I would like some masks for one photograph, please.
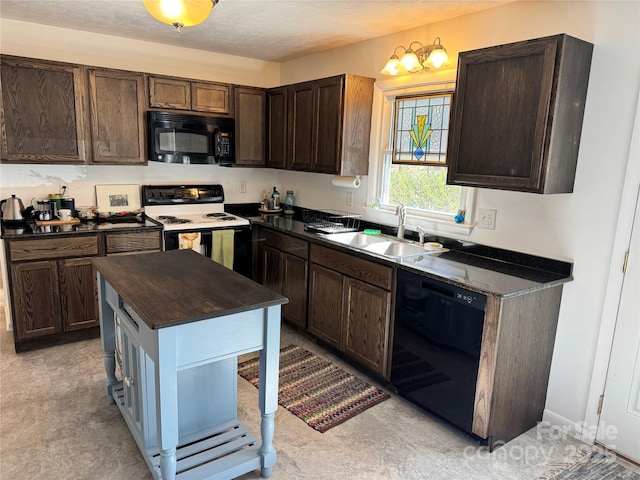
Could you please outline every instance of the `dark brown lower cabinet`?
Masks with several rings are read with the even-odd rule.
[[[387,357],[389,334],[391,303],[391,292],[355,279],[346,276],[344,286],[344,307],[343,311],[344,325],[344,351],[361,364],[376,372],[383,374]]]
[[[75,235],[64,237],[34,237],[16,240],[10,239],[5,242],[15,347],[18,352],[55,344],[99,336],[99,323],[96,272],[91,262],[92,258],[106,254],[121,254],[142,253],[160,250],[160,229],[149,231],[101,234]]]
[[[288,298],[289,302],[283,306],[282,311],[283,318],[298,326],[306,328],[307,324],[308,242],[265,229],[260,229],[258,234],[261,244],[258,254],[260,269],[259,280],[262,285]]]
[[[341,346],[342,319],[343,321],[342,306],[343,275],[334,271],[312,263],[310,276],[309,307],[309,331],[322,340],[337,348]]]
[[[62,323],[60,311],[60,298],[58,286],[58,270],[56,261],[39,261],[27,263],[21,263],[10,266],[10,274],[12,306],[14,333],[17,340],[21,340],[56,334],[62,331]]]
[[[98,304],[96,275],[91,262],[91,258],[63,259],[58,262],[60,283],[60,292],[63,327],[64,331],[70,331],[99,326]]]
[[[390,348],[391,306],[393,283],[393,268],[315,244],[311,246],[311,259],[309,290],[309,331],[318,337],[352,358],[358,363],[386,379],[390,377],[390,363],[389,354]]]

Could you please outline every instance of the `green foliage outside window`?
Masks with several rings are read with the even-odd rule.
[[[416,165],[396,165],[391,166],[389,178],[388,201],[392,204],[399,202],[410,208],[414,208],[437,212],[455,213],[460,208],[462,191],[461,187],[446,185],[447,167],[439,167]]]

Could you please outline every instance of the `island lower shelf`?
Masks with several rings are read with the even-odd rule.
[[[258,441],[251,434],[238,419],[182,437],[176,449],[176,479],[188,478],[201,479],[231,478],[261,467]],[[131,432],[136,428],[127,414],[123,381],[113,387],[112,396]],[[138,446],[146,457],[146,461],[154,473],[154,477],[158,478],[160,471],[160,447],[150,448]]]

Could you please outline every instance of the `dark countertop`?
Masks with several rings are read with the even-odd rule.
[[[479,293],[501,297],[511,297],[562,284],[572,281],[572,263],[474,244],[466,241],[454,240],[443,237],[427,236],[424,241],[434,241],[442,243],[448,252],[395,260],[365,252],[359,249],[327,240],[323,235],[306,231],[303,222],[291,217],[272,215],[247,216],[252,224],[268,227],[316,243],[321,244],[362,257],[438,280]]]
[[[105,220],[82,222],[78,224],[71,224],[47,227],[37,226],[34,222],[29,221],[21,225],[13,225],[2,222],[0,238],[5,239],[23,239],[46,238],[59,235],[78,234],[88,234],[111,231],[138,231],[146,229],[155,230],[162,230],[162,225],[143,216],[137,221],[109,221]]]
[[[95,267],[150,328],[157,329],[287,303],[287,299],[258,284],[191,250],[172,250],[163,252],[126,256],[103,257],[91,259]]]

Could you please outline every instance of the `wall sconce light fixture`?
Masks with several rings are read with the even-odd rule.
[[[393,53],[380,73],[387,75],[399,75],[409,73],[416,73],[423,70],[427,71],[431,68],[440,68],[448,62],[448,56],[446,50],[441,43],[440,37],[436,37],[433,44],[425,46],[419,42],[415,41],[410,44],[408,48],[401,46],[396,47]],[[397,54],[399,48],[405,52],[399,58]]]
[[[142,0],[146,9],[153,17],[162,22],[171,25],[180,33],[182,27],[187,27],[197,25],[205,21],[208,17],[213,8],[220,0]]]

